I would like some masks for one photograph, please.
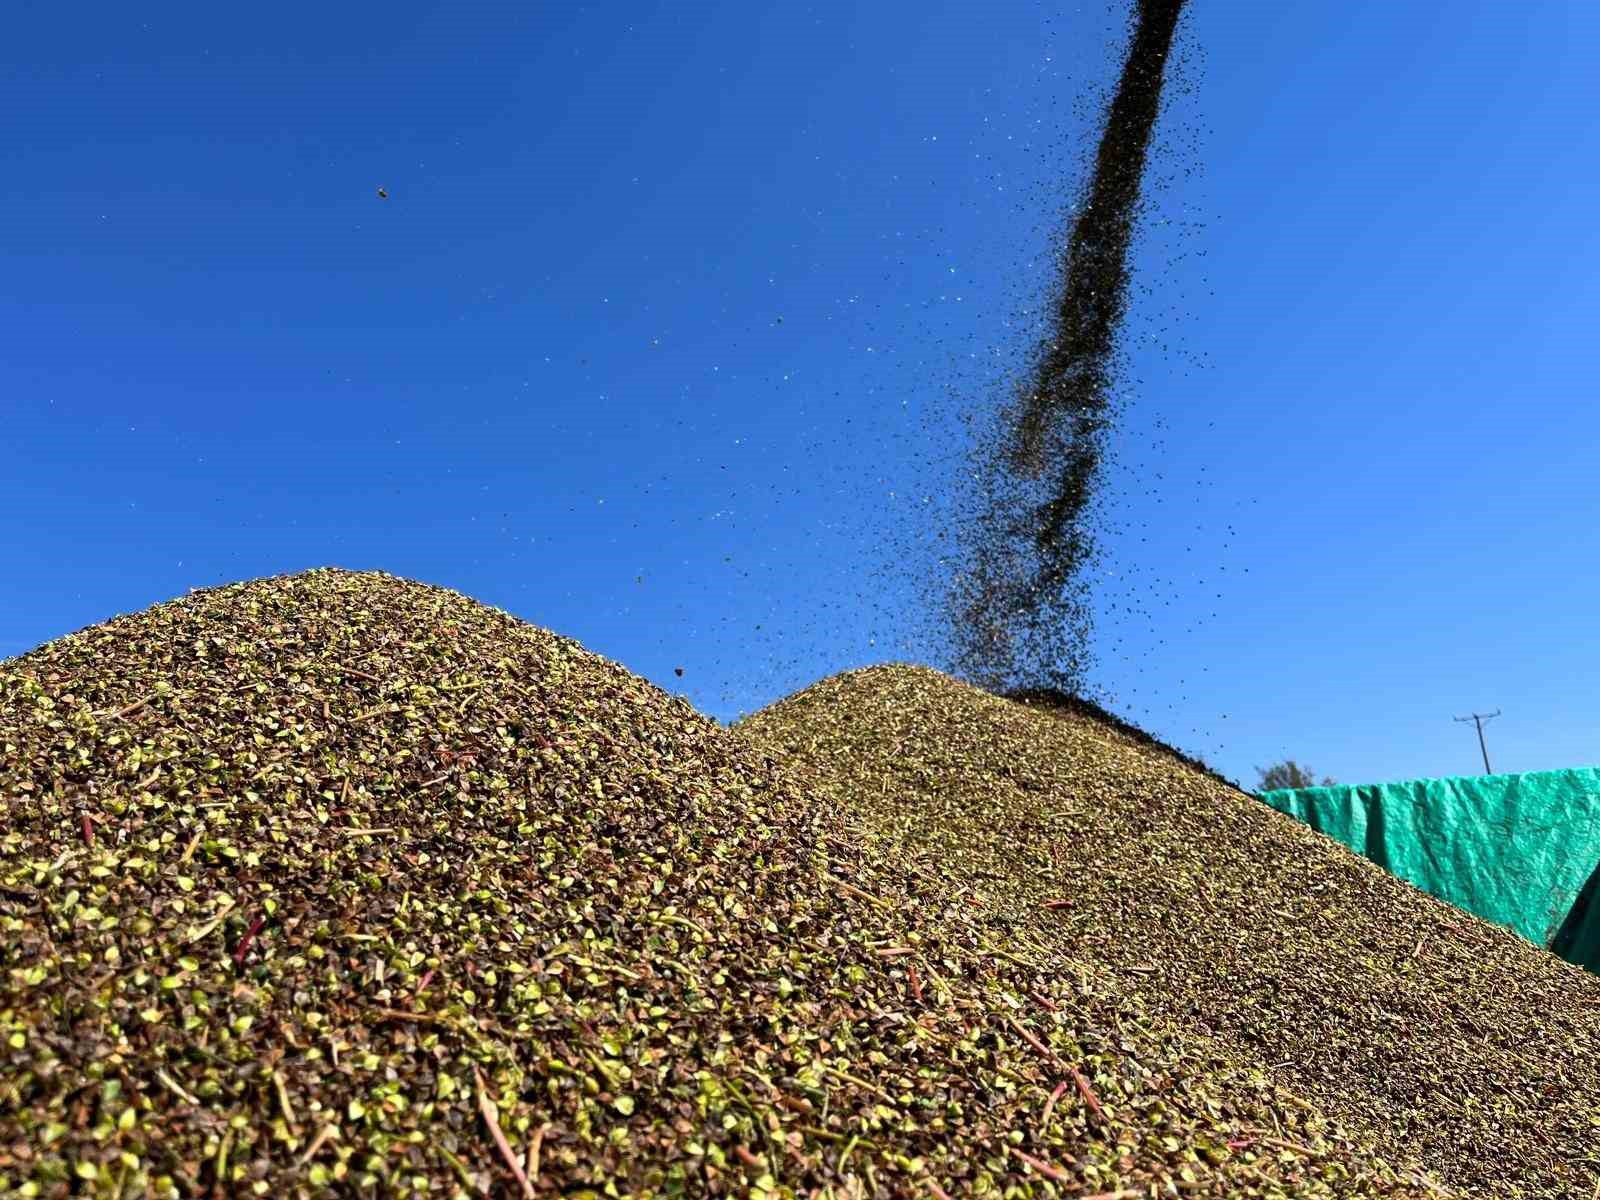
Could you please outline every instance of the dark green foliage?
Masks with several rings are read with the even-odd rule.
[[[1265,768],[1257,767],[1258,779],[1256,791],[1260,792],[1283,789],[1296,789],[1320,786],[1335,786],[1335,779],[1326,776],[1318,783],[1313,768],[1289,759]]]

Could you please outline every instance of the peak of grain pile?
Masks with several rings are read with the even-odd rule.
[[[1140,1002],[922,870],[866,844],[830,797],[799,788],[755,745],[580,646],[451,592],[392,577],[328,569],[211,589],[59,639],[0,667],[0,1194],[33,1196],[474,1195],[847,1197],[974,1196],[1421,1196],[1310,1104],[1269,1082],[1261,1068],[1155,1019]]]
[[[1600,980],[1513,935],[1421,893],[1372,864],[1149,742],[1068,702],[1003,699],[923,668],[882,666],[830,678],[746,720],[739,729],[860,822],[878,853],[943,874],[1016,936],[1065,949],[1102,967],[1121,995],[1216,1039],[1241,1061],[1268,1064],[1273,1077],[1457,1196],[1591,1199],[1600,1181]]]

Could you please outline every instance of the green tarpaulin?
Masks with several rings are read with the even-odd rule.
[[[1583,768],[1522,774],[1430,779],[1389,784],[1268,791],[1260,796],[1266,803],[1311,825],[1433,895],[1506,927],[1578,964],[1600,972],[1600,812],[1600,768]]]

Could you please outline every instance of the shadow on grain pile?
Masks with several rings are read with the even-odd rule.
[[[1457,1194],[1484,1197],[1592,1197],[1600,1165],[1600,981],[1507,932],[1423,894],[1333,842],[1213,778],[1078,711],[1025,706],[922,668],[893,666],[854,671],[824,681],[740,723],[755,743],[790,759],[809,787],[831,793],[886,856],[945,875],[1014,936],[1065,949],[1107,970],[1121,994],[1226,1044],[1241,1061],[1272,1064],[1273,1077]]]
[[[831,798],[792,787],[785,770],[748,741],[582,647],[454,593],[391,577],[328,569],[206,590],[60,639],[0,666],[0,1110],[0,1192],[48,1196],[344,1195],[791,1196],[1332,1196],[1421,1195],[1261,1070],[1151,1016],[1136,996],[1105,991],[1097,973],[1010,931],[931,876],[860,840]]]

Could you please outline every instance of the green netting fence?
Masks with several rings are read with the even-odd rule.
[[[1327,834],[1430,894],[1505,927],[1579,965],[1600,973],[1600,767],[1519,774],[1429,779],[1388,784],[1276,790],[1260,794],[1263,801]]]

